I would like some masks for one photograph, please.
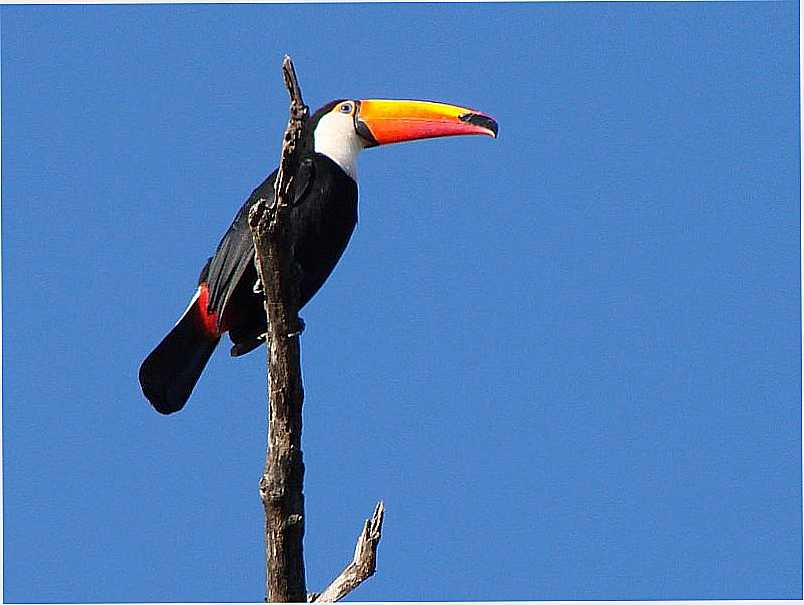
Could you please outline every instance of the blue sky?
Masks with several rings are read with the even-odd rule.
[[[186,409],[172,418],[156,415],[138,391],[137,366],[185,308],[200,268],[248,194],[275,165],[288,104],[278,71],[284,52],[293,55],[307,102],[316,107],[336,97],[429,98],[474,106],[498,118],[501,138],[453,138],[368,150],[360,159],[360,222],[349,248],[328,283],[303,312],[308,588],[321,590],[349,559],[363,520],[381,497],[388,510],[377,575],[351,596],[361,600],[715,598],[802,597],[798,9],[796,2],[735,3],[400,5],[31,6],[2,8],[2,147],[4,594],[5,601],[260,601],[263,595],[262,513],[257,490],[265,449],[264,354],[231,360],[223,347],[215,354]]]

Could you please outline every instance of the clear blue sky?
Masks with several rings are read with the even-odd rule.
[[[351,556],[359,528],[379,497],[388,505],[378,575],[352,595],[360,600],[463,599],[799,598],[802,594],[798,43],[797,2],[616,4],[2,7],[2,153],[4,577],[6,601],[259,601],[263,595],[262,513],[257,490],[265,448],[264,354],[233,360],[220,348],[183,413],[158,416],[139,393],[137,365],[186,307],[200,269],[249,191],[274,167],[288,104],[278,71],[283,52],[294,56],[306,99],[315,107],[335,97],[425,98],[469,104],[498,118],[501,138],[444,139],[369,150],[360,161],[360,223],[350,246],[330,281],[304,311],[306,552],[309,589],[323,588]]]

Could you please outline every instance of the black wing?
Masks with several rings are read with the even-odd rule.
[[[248,213],[252,206],[261,198],[267,199],[270,206],[274,199],[274,183],[277,171],[273,171],[252,193],[237,214],[232,224],[221,240],[214,256],[209,262],[209,267],[206,273],[206,280],[209,286],[209,295],[208,310],[217,312],[219,325],[231,296],[248,268],[253,265],[254,253],[253,241],[248,223]],[[304,158],[298,167],[294,190],[294,206],[302,201],[313,180],[315,172],[312,160]]]

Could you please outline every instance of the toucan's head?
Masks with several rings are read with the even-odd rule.
[[[498,129],[496,121],[487,115],[468,108],[428,101],[367,99],[363,100],[338,100],[329,103],[314,113],[308,124],[315,151],[328,156],[353,178],[356,178],[356,161],[358,153],[368,147],[420,139],[459,135],[480,134],[496,137]]]

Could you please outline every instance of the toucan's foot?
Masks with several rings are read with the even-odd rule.
[[[297,317],[298,322],[296,328],[296,330],[288,334],[288,338],[292,338],[301,335],[305,329],[306,325],[304,321],[301,317]]]
[[[251,333],[243,335],[239,334],[234,337],[238,339],[231,348],[230,353],[234,357],[246,354],[266,342],[268,336],[268,332],[259,332],[255,331]],[[292,332],[287,334],[287,338],[292,338],[300,335],[305,330],[305,323],[302,318],[298,318],[298,322]]]
[[[261,281],[258,277],[254,284],[252,289],[254,294],[262,294],[263,292],[263,287]]]

